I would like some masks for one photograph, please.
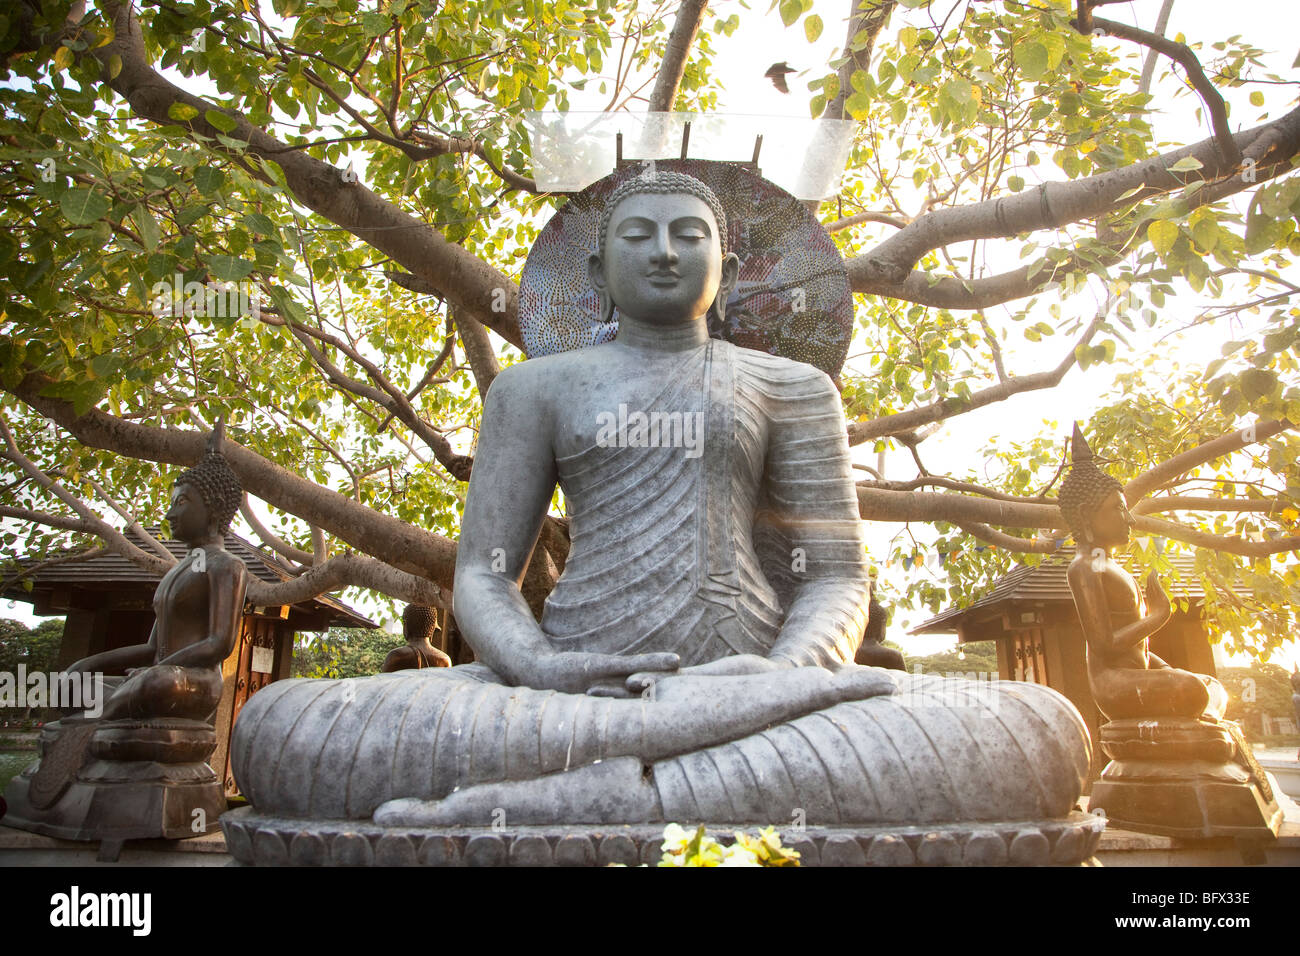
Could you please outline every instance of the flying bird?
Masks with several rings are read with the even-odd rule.
[[[790,91],[786,81],[786,74],[797,72],[785,61],[781,61],[771,65],[764,75],[771,80],[776,89],[781,92],[788,94]]]

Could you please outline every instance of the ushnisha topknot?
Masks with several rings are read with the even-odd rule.
[[[434,608],[417,604],[410,604],[403,610],[403,627],[404,635],[407,640],[422,638],[432,640],[437,624],[436,612]]]
[[[1123,484],[1099,469],[1095,462],[1093,453],[1076,422],[1071,441],[1071,467],[1060,488],[1058,502],[1063,517],[1077,541],[1086,541],[1088,520],[1113,491],[1123,491]]]
[[[727,220],[720,201],[714,192],[705,183],[694,177],[681,173],[656,170],[624,181],[613,190],[605,204],[599,225],[597,254],[604,256],[607,233],[613,211],[619,202],[631,195],[647,193],[652,194],[671,194],[684,193],[695,196],[705,202],[713,213],[717,224],[721,253],[725,256],[728,252]]]
[[[242,501],[243,491],[240,481],[220,451],[221,443],[224,436],[224,423],[219,420],[209,438],[204,456],[196,466],[181,473],[175,480],[174,485],[191,484],[197,489],[211,515],[216,518],[219,532],[225,535]]]

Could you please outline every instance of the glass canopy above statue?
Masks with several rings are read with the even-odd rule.
[[[540,190],[552,192],[576,192],[609,174],[620,162],[686,158],[755,164],[763,177],[801,199],[824,199],[837,193],[852,143],[855,121],[757,115],[675,112],[527,112],[524,117],[532,139],[534,177]]]

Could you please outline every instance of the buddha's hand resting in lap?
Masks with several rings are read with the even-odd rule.
[[[528,685],[538,689],[550,689],[566,693],[601,695],[601,688],[621,687],[631,675],[643,672],[658,674],[677,671],[681,661],[677,654],[664,652],[625,656],[605,654],[573,652],[556,652],[539,656],[531,663]]]
[[[638,696],[653,700],[685,699],[696,693],[708,693],[711,679],[772,674],[783,671],[795,675],[794,680],[824,683],[826,692],[830,695],[829,703],[897,694],[899,688],[894,676],[888,670],[862,666],[849,662],[828,669],[817,667],[796,668],[792,662],[753,655],[735,655],[668,673],[636,673],[627,678],[623,693],[601,693],[606,696]]]

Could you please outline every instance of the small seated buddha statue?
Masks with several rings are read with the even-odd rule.
[[[388,673],[402,670],[452,666],[448,655],[433,645],[431,641],[437,631],[438,623],[435,608],[410,603],[403,611],[403,631],[406,643],[389,652],[381,667],[381,672]]]
[[[588,271],[607,320],[618,310],[617,336],[603,344],[527,359],[500,372],[487,395],[458,547],[453,601],[456,621],[476,654],[475,663],[338,681],[284,680],[260,691],[241,711],[232,740],[233,771],[253,806],[227,818],[227,827],[275,828],[289,844],[305,821],[359,820],[393,829],[519,825],[789,822],[828,826],[1061,818],[1072,812],[1089,760],[1086,727],[1067,700],[1044,686],[953,683],[853,663],[867,620],[870,583],[840,395],[825,371],[712,338],[740,272],[721,203],[707,184],[687,175],[662,171],[623,180],[605,204]],[[569,516],[570,552],[538,621],[519,588],[558,484]]]
[[[889,613],[885,607],[878,602],[873,586],[868,608],[868,619],[862,641],[855,655],[854,661],[861,665],[878,667],[900,671],[907,671],[903,655],[898,650],[884,646]]]
[[[1071,440],[1072,464],[1059,492],[1060,510],[1076,541],[1076,554],[1066,573],[1085,638],[1089,684],[1096,705],[1108,722],[1101,727],[1101,746],[1112,760],[1093,789],[1091,806],[1103,808],[1115,825],[1171,836],[1206,837],[1275,830],[1279,818],[1270,785],[1237,724],[1222,719],[1228,702],[1227,692],[1217,679],[1171,666],[1150,650],[1150,638],[1171,619],[1171,604],[1154,571],[1148,575],[1141,597],[1135,580],[1112,556],[1112,550],[1127,544],[1133,522],[1120,483],[1099,468],[1077,423]]]
[[[214,828],[225,803],[222,786],[206,760],[217,744],[212,721],[223,694],[222,664],[236,646],[242,620],[247,567],[225,549],[224,538],[242,498],[240,482],[219,451],[223,430],[219,423],[199,464],[177,476],[166,518],[173,536],[188,545],[188,554],[165,574],[154,595],[155,620],[148,642],[103,651],[75,662],[67,671],[96,674],[101,687],[100,706],[45,726],[40,742],[41,760],[14,780],[6,794],[10,807],[5,823],[71,839],[96,840],[195,836]],[[201,810],[202,826],[195,828],[196,811]]]

